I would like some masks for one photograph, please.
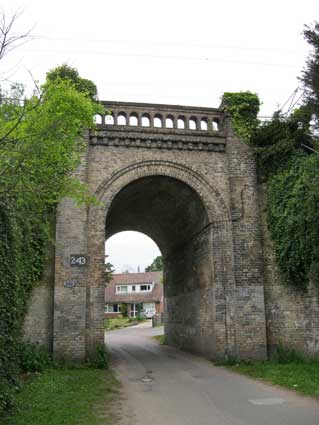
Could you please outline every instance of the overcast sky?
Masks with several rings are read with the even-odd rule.
[[[65,62],[78,69],[81,76],[91,79],[97,84],[100,100],[132,101],[218,107],[223,92],[248,90],[258,93],[262,102],[261,115],[267,116],[283,105],[298,86],[298,79],[308,52],[308,47],[302,36],[303,26],[319,19],[319,0],[292,1],[274,0],[229,0],[222,2],[210,0],[163,0],[159,2],[148,0],[92,0],[88,2],[71,0],[19,0],[3,0],[0,6],[7,16],[19,9],[23,12],[15,27],[16,33],[32,27],[33,40],[10,53],[1,63],[1,77],[9,80],[22,82],[30,88],[32,84],[31,76],[42,83],[48,70]],[[110,255],[121,244],[120,255],[116,258],[117,271],[121,271],[124,265],[140,266],[147,265],[153,260],[155,252],[136,238],[119,236],[111,238],[116,245],[109,244]],[[130,257],[136,240],[136,250],[141,252],[140,260]]]

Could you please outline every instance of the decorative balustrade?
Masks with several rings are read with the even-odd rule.
[[[102,115],[95,115],[95,124],[109,127],[114,126],[121,127],[123,126],[132,128],[137,127],[143,128],[143,130],[154,129],[168,131],[182,130],[187,131],[212,132],[217,133],[223,131],[224,113],[218,109],[194,107],[165,105],[147,104],[120,102],[102,102],[105,107],[106,113]]]
[[[224,152],[226,141],[224,126],[225,115],[221,110],[210,108],[138,103],[124,102],[103,102],[105,109],[105,114],[95,116],[98,131],[92,131],[90,135],[90,144],[119,147],[125,147],[169,149],[206,150],[211,151]]]

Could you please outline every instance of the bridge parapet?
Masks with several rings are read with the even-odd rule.
[[[91,144],[102,144],[106,145],[147,147],[209,150],[224,151],[225,145],[225,133],[224,129],[225,113],[219,109],[199,107],[141,103],[102,101],[105,108],[105,114],[94,116],[98,131],[91,135]]]

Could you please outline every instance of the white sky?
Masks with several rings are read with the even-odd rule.
[[[10,53],[1,63],[0,76],[32,86],[30,72],[34,79],[42,83],[48,70],[65,62],[77,68],[81,76],[91,79],[97,84],[100,100],[148,102],[218,107],[223,92],[248,90],[258,93],[262,102],[261,115],[271,115],[273,111],[283,105],[298,85],[297,78],[303,68],[308,51],[308,47],[302,36],[303,26],[319,19],[319,0],[292,1],[276,0],[228,0],[223,2],[210,0],[163,0],[159,2],[148,0],[92,0],[88,2],[71,0],[2,0],[1,8],[7,15],[19,9],[24,11],[15,28],[16,33],[31,28],[35,39]],[[131,246],[131,240],[123,245],[123,263],[117,267],[132,263],[137,266],[137,260],[129,261],[126,247]],[[141,259],[138,263],[148,265],[154,258],[153,251],[148,257],[139,244]]]
[[[138,272],[138,267],[141,272],[145,271],[145,267],[149,266],[156,257],[161,254],[157,246],[152,239],[145,235],[134,231],[124,231],[126,232],[121,232],[113,236],[107,240],[105,252],[110,257],[107,257],[107,261],[114,265],[114,267],[117,273],[121,273],[127,270],[130,272]]]

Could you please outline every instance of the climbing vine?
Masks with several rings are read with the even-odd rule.
[[[259,103],[257,96],[248,92],[243,93],[226,93],[223,98],[226,110],[231,114],[234,131],[247,143],[252,146],[256,154],[258,177],[260,181],[266,184],[268,203],[268,225],[274,245],[274,249],[278,266],[285,283],[301,288],[305,288],[311,278],[319,287],[319,256],[317,247],[319,246],[319,186],[318,182],[319,168],[319,145],[316,135],[310,131],[313,112],[306,103],[302,105],[287,117],[282,115],[280,111],[276,112],[270,121],[260,123],[257,118]]]
[[[0,99],[0,412],[10,407],[13,393],[16,388],[16,377],[19,370],[22,341],[22,328],[31,292],[40,279],[46,260],[47,247],[50,242],[50,223],[56,205],[63,196],[69,195],[80,201],[85,202],[90,199],[87,189],[71,176],[71,171],[77,167],[85,147],[83,136],[83,128],[92,128],[94,114],[100,110],[100,105],[93,101],[88,93],[79,91],[69,79],[57,79],[46,82],[38,96],[25,99],[21,85],[15,85],[7,95]]]
[[[268,223],[273,241],[278,266],[286,283],[294,285],[301,288],[305,288],[311,278],[319,287],[319,253],[318,249],[319,239],[319,187],[318,183],[319,167],[319,155],[311,155],[301,152],[296,153],[282,170],[270,176],[267,182],[268,208]]]
[[[8,202],[2,200],[0,204],[0,283],[1,287],[0,294],[0,411],[9,407],[12,400],[12,395],[16,385],[15,375],[19,370],[19,360],[23,322],[31,289],[40,278],[45,258],[45,246],[48,239],[49,226],[47,218],[44,213],[41,218],[33,214],[32,208]]]
[[[229,92],[225,92],[223,96],[223,100],[224,110],[230,113],[232,119],[232,123],[234,130],[239,137],[246,142],[250,142],[251,135],[258,125],[259,121],[257,118],[260,106],[260,102],[257,94],[248,91],[244,92],[239,92],[233,93]]]

